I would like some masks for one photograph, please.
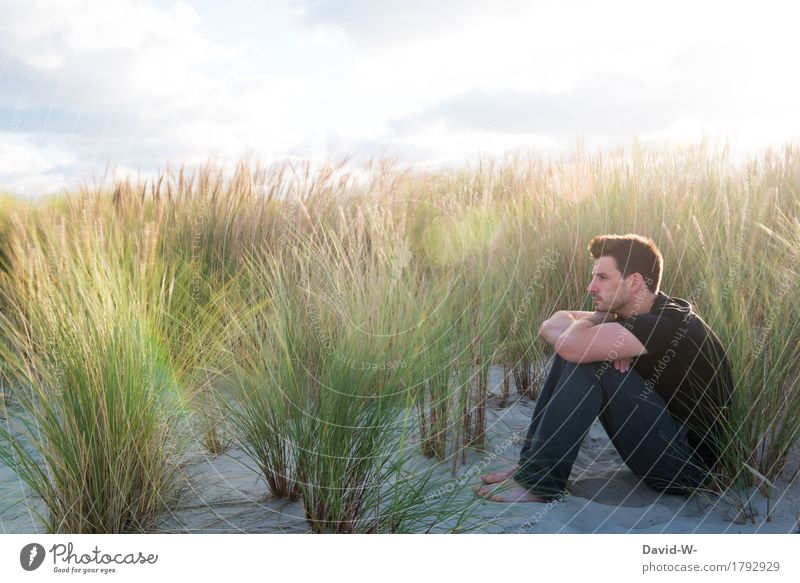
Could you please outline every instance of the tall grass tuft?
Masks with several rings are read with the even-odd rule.
[[[291,340],[304,322],[293,317],[303,309],[297,309],[291,304],[295,297],[290,294],[279,261],[264,262],[251,261],[241,283],[242,297],[250,298],[250,302],[234,301],[227,306],[236,313],[231,319],[231,335],[236,352],[235,364],[231,371],[227,404],[228,416],[236,440],[247,454],[267,484],[272,495],[279,498],[297,499],[300,494],[296,480],[298,448],[292,443],[291,426],[301,413],[298,396],[304,387],[300,384],[302,371],[296,371],[289,354],[294,352]]]
[[[154,295],[143,294],[141,286],[162,274],[152,272],[150,266],[140,271],[138,262],[129,262],[131,248],[104,239],[114,231],[85,229],[70,251],[35,239],[36,233],[59,238],[59,225],[42,224],[18,244],[17,276],[7,282],[6,299],[13,309],[0,318],[4,340],[3,357],[11,364],[20,406],[12,411],[7,427],[0,429],[0,459],[15,470],[47,507],[47,516],[41,517],[50,532],[89,533],[116,533],[149,530],[175,494],[176,446],[174,427],[181,410],[181,400],[171,366],[147,318],[142,317]],[[122,266],[127,263],[139,277],[133,280]]]
[[[282,350],[277,367],[288,369],[273,378],[286,378],[288,372],[293,386],[282,387],[288,392],[296,412],[289,426],[289,434],[296,449],[297,481],[309,523],[315,532],[353,532],[363,530],[367,517],[380,517],[381,492],[399,444],[398,420],[406,403],[407,368],[414,331],[410,330],[402,296],[402,286],[385,276],[392,265],[383,257],[376,257],[363,240],[345,248],[332,238],[320,246],[310,245],[296,259],[303,277],[293,285],[279,288],[295,298],[289,306],[279,301],[277,305],[286,309],[275,331]]]

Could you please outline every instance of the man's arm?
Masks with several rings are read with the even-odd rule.
[[[607,321],[613,321],[617,318],[615,314],[609,312],[569,311],[563,310],[557,312],[542,324],[539,330],[539,334],[545,341],[554,346],[561,335],[565,333],[572,325],[581,320],[589,320],[594,326]]]
[[[586,312],[571,310],[560,310],[551,316],[539,326],[539,334],[550,346],[555,346],[556,340],[573,324],[578,320],[589,319],[595,324],[601,324],[604,322],[616,320],[616,316],[610,312]]]
[[[639,356],[647,352],[643,344],[628,329],[613,321],[617,316],[608,312],[594,312],[591,316],[577,319],[559,335],[554,344],[555,350],[561,357],[570,362],[577,363],[596,362],[608,360],[615,361]]]
[[[572,315],[574,319],[578,319],[585,318],[593,316],[597,312],[593,311],[565,311],[568,313]]]
[[[554,347],[558,339],[577,319],[573,316],[573,312],[565,311],[558,311],[540,325],[538,333],[543,340]]]

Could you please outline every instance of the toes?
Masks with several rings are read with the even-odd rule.
[[[475,486],[474,485],[473,490],[478,496],[484,497],[488,492],[488,488],[481,486]]]

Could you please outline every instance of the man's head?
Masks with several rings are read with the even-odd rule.
[[[596,236],[589,243],[588,248],[590,253],[595,260],[590,283],[586,290],[592,297],[597,311],[617,312],[626,317],[633,311],[642,312],[647,311],[652,304],[653,296],[658,292],[663,268],[663,257],[652,239],[633,234]]]

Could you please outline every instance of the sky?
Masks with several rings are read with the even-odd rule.
[[[800,141],[800,77],[797,72],[800,41],[792,2],[621,1],[325,0],[134,1],[130,0],[0,0],[0,191],[31,197],[70,189],[103,176],[141,175],[211,160],[226,166],[244,160],[266,163],[286,159],[319,160],[348,157],[354,165],[376,156],[425,167],[462,164],[479,156],[501,156],[512,151],[554,156],[581,148],[595,150],[640,143],[686,145],[704,140],[749,153]]]

